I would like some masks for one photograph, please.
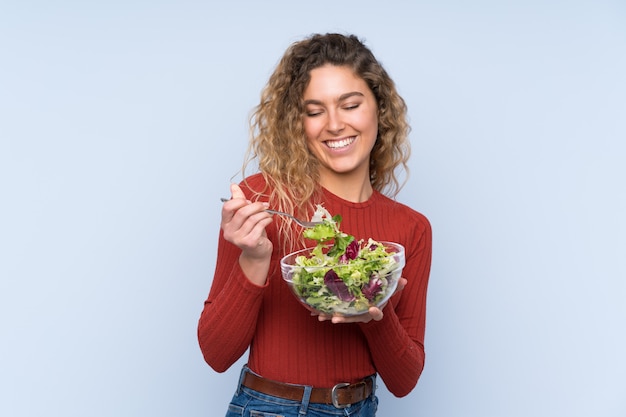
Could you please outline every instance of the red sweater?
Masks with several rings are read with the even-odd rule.
[[[424,341],[427,286],[431,260],[431,229],[428,220],[421,214],[375,191],[368,201],[360,203],[347,202],[324,189],[324,201],[320,202],[332,215],[339,214],[343,217],[340,229],[360,239],[372,239],[397,242],[405,246],[407,260],[402,276],[409,281],[405,288],[393,297],[383,310],[384,316],[381,321],[355,324],[333,324],[328,321],[320,322],[296,300],[281,277],[279,261],[284,254],[278,239],[275,224],[270,225],[266,230],[274,245],[269,275],[265,286],[254,285],[246,278],[238,264],[240,249],[225,240],[220,232],[215,273],[211,289],[199,321],[198,336],[201,350],[207,363],[218,372],[224,372],[249,349],[248,365],[252,371],[272,380],[321,387],[331,387],[340,382],[355,382],[377,371],[390,392],[399,397],[407,395],[415,386],[424,366]],[[248,179],[248,184],[255,189],[264,181],[258,173]]]

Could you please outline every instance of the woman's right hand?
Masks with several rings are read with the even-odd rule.
[[[224,238],[228,241],[239,247],[242,251],[239,261],[241,268],[250,281],[258,285],[263,285],[266,281],[273,247],[272,243],[267,237],[265,229],[273,220],[271,215],[265,211],[267,204],[260,202],[251,202],[246,199],[244,194],[238,185],[232,183],[231,188],[232,199],[223,204],[222,211],[221,227],[223,231]]]

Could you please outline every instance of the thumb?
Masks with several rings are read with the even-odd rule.
[[[233,183],[230,187],[231,194],[233,199],[238,198],[244,199],[246,198],[245,195],[241,189],[238,185]]]
[[[369,312],[371,316],[374,321],[380,321],[383,317],[383,312],[381,309],[374,307],[370,307]]]

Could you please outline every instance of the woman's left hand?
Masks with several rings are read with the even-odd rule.
[[[370,307],[368,312],[359,315],[351,316],[343,316],[339,314],[335,314],[331,315],[327,314],[318,314],[318,321],[330,321],[335,324],[344,323],[357,323],[355,322],[367,323],[373,320],[378,321],[382,320],[384,315],[382,311],[386,305],[386,303],[379,307]],[[396,289],[394,295],[396,294],[404,288],[407,282],[406,278],[400,278]]]

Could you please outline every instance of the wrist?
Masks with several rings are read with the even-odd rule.
[[[263,258],[250,257],[243,254],[239,258],[239,264],[242,271],[247,278],[254,284],[261,286],[265,285],[267,278],[271,257]]]

